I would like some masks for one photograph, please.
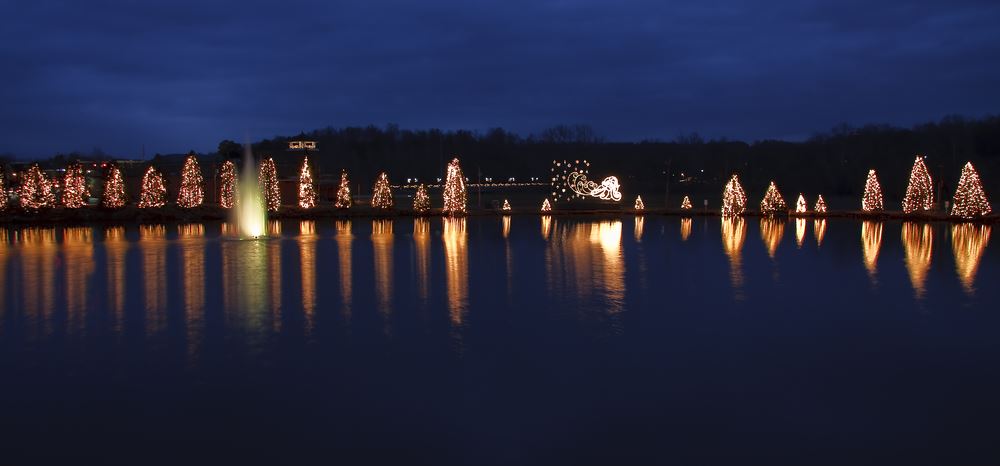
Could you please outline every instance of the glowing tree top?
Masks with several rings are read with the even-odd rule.
[[[502,209],[504,211],[511,211],[511,207],[507,199],[504,199],[501,210]]]
[[[86,180],[83,165],[78,162],[76,162],[69,165],[66,169],[63,181],[63,188],[61,201],[62,207],[73,209],[85,206],[89,197],[89,191]]]
[[[641,198],[641,196],[637,196],[637,197],[634,204],[634,209],[637,210],[644,210],[644,204]]]
[[[808,211],[807,203],[802,193],[801,192],[797,200],[796,207],[796,213],[804,213]]]
[[[341,177],[335,200],[335,207],[339,209],[346,209],[350,208],[352,204],[352,200],[348,177],[346,170],[342,172]]]
[[[951,211],[951,215],[970,218],[987,215],[991,212],[991,207],[981,183],[980,177],[970,161],[963,168],[956,192],[953,199],[954,203]]]
[[[819,195],[814,207],[814,211],[817,213],[827,213],[827,206],[822,196],[823,195]]]
[[[20,188],[18,192],[21,207],[27,209],[38,209],[55,206],[55,196],[52,183],[49,179],[37,164],[33,164],[23,175]]]
[[[317,195],[312,175],[311,169],[309,165],[308,157],[305,157],[299,174],[298,205],[302,208],[308,209],[316,206]]]
[[[227,160],[222,165],[219,170],[219,178],[220,182],[219,191],[219,203],[222,208],[230,209],[236,205],[236,200],[238,196],[237,189],[237,172],[235,163],[231,161]]]
[[[444,203],[443,212],[449,215],[461,214],[466,212],[466,187],[464,177],[457,158],[454,158],[449,164],[447,168],[447,174],[444,189]]]
[[[747,199],[746,194],[738,179],[738,175],[734,174],[730,181],[726,184],[723,195],[722,212],[722,216],[730,216],[741,215],[745,212]]]
[[[261,162],[258,178],[260,188],[263,195],[266,207],[269,212],[277,212],[281,204],[281,199],[275,163],[273,159],[269,157]]]
[[[424,184],[420,184],[417,189],[414,196],[413,207],[414,211],[418,213],[423,213],[427,212],[430,208],[430,200],[426,188]]]
[[[875,170],[869,170],[862,202],[862,210],[868,212],[882,210],[884,207],[882,192],[880,185],[877,178]]]
[[[161,207],[166,204],[167,192],[164,179],[161,173],[155,167],[149,166],[142,179],[142,184],[140,194],[140,199],[138,205],[139,208],[150,208]]]
[[[546,197],[543,202],[541,206],[541,212],[550,212],[552,209],[551,205],[548,199]]]
[[[104,187],[104,191],[102,199],[102,206],[106,208],[115,209],[120,208],[125,206],[127,199],[125,192],[124,180],[120,170],[115,163],[110,163],[107,172]]]
[[[902,205],[902,209],[904,213],[931,210],[933,202],[933,186],[931,177],[924,161],[924,157],[917,156],[914,163],[907,188]]]
[[[373,188],[373,194],[371,203],[372,207],[380,209],[388,209],[393,207],[393,199],[391,189],[388,178],[387,173],[383,171],[379,175]]]
[[[773,215],[783,211],[787,211],[787,205],[780,193],[775,183],[771,181],[763,199],[762,200],[760,206],[760,213],[766,215]]]
[[[185,160],[181,174],[181,182],[177,202],[178,206],[185,208],[193,208],[199,206],[203,203],[204,197],[203,178],[200,167],[194,154],[189,154]]]
[[[692,209],[692,205],[690,200],[688,196],[686,195],[685,195],[682,201],[681,205],[681,209],[684,210],[690,210]]]

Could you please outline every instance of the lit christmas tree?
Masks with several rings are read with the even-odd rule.
[[[931,210],[933,202],[933,186],[931,177],[924,161],[924,157],[917,156],[912,169],[909,182],[902,205],[902,209],[904,213]]]
[[[388,177],[386,172],[381,172],[374,185],[373,190],[373,194],[371,203],[372,207],[380,209],[389,209],[393,207],[393,199]]]
[[[193,208],[199,206],[203,203],[204,198],[203,177],[198,163],[194,154],[189,154],[186,159],[181,172],[181,183],[178,195],[177,206],[184,208]]]
[[[264,197],[265,204],[269,212],[277,212],[281,204],[281,199],[275,163],[272,158],[266,158],[261,164],[258,178],[260,189]]]
[[[149,166],[142,179],[142,183],[138,208],[152,208],[161,207],[166,204],[167,192],[164,179],[161,173],[152,166]]]
[[[884,208],[883,199],[881,188],[877,178],[875,170],[870,170],[866,182],[865,190],[862,201],[862,210],[866,212],[881,210]]]
[[[237,189],[237,172],[235,163],[231,161],[227,160],[222,165],[219,170],[219,178],[220,182],[219,191],[219,203],[222,208],[229,209],[235,207],[238,196]]]
[[[317,195],[311,171],[307,157],[305,157],[303,163],[299,176],[298,202],[300,207],[306,209],[312,208],[316,205]]]
[[[503,212],[504,211],[511,211],[511,207],[507,199],[504,199],[502,207]]]
[[[817,213],[826,213],[827,211],[827,207],[822,195],[819,195],[813,210]]]
[[[66,170],[63,181],[63,188],[61,202],[63,207],[72,209],[79,208],[86,206],[89,198],[89,190],[87,184],[83,166],[78,161],[69,165]]]
[[[801,192],[797,200],[796,209],[796,213],[806,213],[808,208],[807,207],[807,203],[802,193]]]
[[[760,214],[772,216],[777,213],[787,211],[787,205],[777,188],[775,183],[771,180],[770,184],[760,205]]]
[[[641,196],[637,196],[637,197],[634,204],[634,209],[637,210],[644,210],[644,204],[641,198]]]
[[[541,212],[549,212],[552,210],[551,205],[548,199],[546,197],[546,200],[545,198],[541,207]]]
[[[5,210],[8,206],[8,200],[9,202],[8,194],[6,186],[6,174],[0,166],[0,210]]]
[[[455,158],[449,164],[447,168],[447,175],[444,190],[444,205],[443,212],[450,215],[460,214],[466,212],[466,190],[465,181],[459,164],[459,160]]]
[[[346,170],[342,172],[340,182],[337,192],[334,206],[339,209],[346,209],[350,208],[352,204],[352,200],[348,177]]]
[[[108,169],[106,176],[102,201],[102,206],[111,209],[117,209],[125,206],[127,200],[125,192],[124,180],[120,170],[115,163],[110,163]]]
[[[413,207],[414,211],[418,213],[423,213],[427,212],[430,208],[430,200],[425,185],[421,183],[418,187],[414,196]]]
[[[25,209],[40,209],[54,206],[55,202],[55,196],[52,183],[49,179],[37,164],[33,164],[23,175],[20,188],[18,192],[21,207]]]
[[[681,209],[684,210],[690,210],[692,209],[692,205],[690,200],[688,196],[686,195],[685,195],[682,201],[681,205]]]
[[[739,181],[738,177],[735,173],[730,181],[726,184],[723,195],[722,215],[727,217],[730,216],[742,215],[745,211],[747,198],[744,190]]]
[[[978,173],[969,161],[963,168],[956,192],[953,199],[954,203],[951,211],[951,215],[967,218],[988,215],[991,211],[991,207],[981,183]]]

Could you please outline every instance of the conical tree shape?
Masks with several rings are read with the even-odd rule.
[[[219,178],[220,182],[219,191],[219,203],[222,208],[230,209],[234,207],[238,198],[237,185],[237,172],[235,163],[231,161],[227,160],[222,165],[219,171]]]
[[[388,209],[393,207],[393,200],[390,186],[386,172],[381,172],[373,188],[372,207],[380,209]]]
[[[104,191],[102,199],[102,206],[111,209],[117,209],[125,206],[127,199],[125,192],[124,180],[120,170],[113,162],[108,169],[104,186]]]
[[[143,177],[138,208],[150,208],[161,207],[166,204],[167,192],[164,179],[161,173],[152,166],[149,166]]]
[[[511,211],[511,207],[507,199],[504,199],[502,206],[502,210],[505,211]]]
[[[764,215],[775,215],[775,214],[787,211],[787,206],[776,185],[772,180],[760,205],[760,212]]]
[[[41,169],[38,164],[33,164],[23,175],[18,193],[21,207],[25,209],[38,209],[52,207],[55,205],[55,196],[52,183]]]
[[[4,210],[8,207],[9,201],[8,194],[6,186],[6,174],[0,166],[0,210]]]
[[[414,196],[413,207],[414,211],[418,213],[423,213],[427,212],[430,208],[430,200],[426,188],[424,184],[420,184],[418,187]]]
[[[641,196],[637,196],[637,197],[634,204],[634,210],[644,210],[644,204],[641,198]]]
[[[827,207],[822,195],[819,195],[813,210],[817,213],[826,213],[827,211]]]
[[[933,186],[931,177],[924,161],[924,157],[917,156],[913,166],[905,196],[902,205],[902,209],[904,213],[908,213],[931,210],[933,203]]]
[[[745,212],[747,199],[745,191],[739,181],[738,175],[734,174],[729,182],[726,184],[723,195],[722,210],[722,215],[727,217],[730,216],[741,215]]]
[[[802,193],[801,192],[797,200],[796,207],[796,213],[806,213],[808,210],[807,203]]]
[[[281,204],[281,199],[275,163],[272,158],[267,158],[261,162],[258,179],[261,192],[263,196],[266,207],[269,212],[277,212]]]
[[[336,194],[335,207],[339,209],[346,209],[350,208],[352,204],[352,200],[347,171],[342,171],[342,173],[337,193]]]
[[[681,209],[684,210],[690,210],[692,209],[692,205],[689,196],[685,195],[682,201],[681,205]]]
[[[307,209],[314,207],[316,205],[317,195],[312,175],[311,168],[309,164],[308,157],[305,157],[299,175],[299,182],[298,199],[299,207]]]
[[[862,201],[862,211],[869,212],[882,210],[884,207],[882,192],[880,185],[877,178],[875,170],[870,170],[867,179]]]
[[[447,174],[444,189],[444,201],[443,212],[449,215],[461,214],[466,212],[466,190],[465,181],[459,164],[459,160],[455,158],[449,164],[447,168]]]
[[[78,161],[69,165],[66,170],[63,180],[63,189],[61,203],[63,207],[73,209],[86,206],[89,198],[89,190],[87,185],[83,166]]]
[[[551,205],[548,199],[544,199],[544,200],[540,210],[542,211],[540,212],[550,212],[552,209]]]
[[[189,154],[185,160],[181,175],[181,185],[178,193],[177,206],[184,208],[193,208],[201,205],[204,200],[203,176],[201,172],[200,167],[194,154]]]
[[[991,207],[981,183],[978,173],[969,161],[964,167],[953,199],[954,203],[951,211],[951,215],[969,218],[988,215],[991,211]]]

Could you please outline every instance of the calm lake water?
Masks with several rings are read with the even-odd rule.
[[[1000,247],[989,244],[990,227],[888,222],[643,217],[518,217],[271,222],[272,240],[235,241],[226,224],[0,229],[0,464],[20,464],[77,457],[142,464],[173,464],[257,462],[327,464],[371,462],[406,464],[569,464],[592,463],[800,464],[973,463],[1000,458],[1000,309],[997,305]]]

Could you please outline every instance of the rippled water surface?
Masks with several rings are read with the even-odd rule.
[[[0,463],[82,457],[136,464],[265,461],[288,464],[316,458],[322,464],[393,461],[397,464],[718,463],[850,463],[929,462],[998,458],[1000,395],[1000,308],[997,304],[999,257],[988,226],[885,222],[643,217],[608,218],[515,216],[460,219],[333,220],[271,222],[271,240],[237,241],[226,224],[0,229]]]

